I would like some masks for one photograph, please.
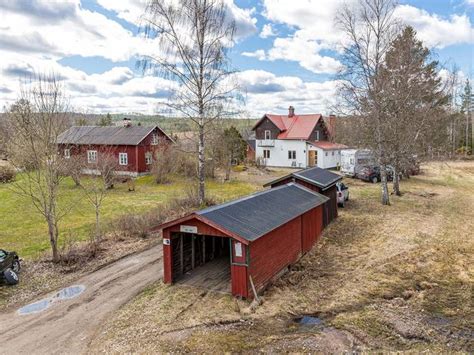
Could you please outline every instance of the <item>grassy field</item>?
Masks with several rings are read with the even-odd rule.
[[[40,256],[50,248],[47,233],[47,227],[43,218],[33,206],[29,198],[16,193],[14,184],[0,184],[0,247],[9,250],[15,250],[24,258],[30,259]],[[184,196],[188,187],[193,182],[180,178],[175,178],[172,183],[161,185],[154,183],[152,176],[145,176],[137,179],[135,192],[129,192],[126,184],[118,184],[107,196],[104,202],[102,213],[102,218],[105,224],[125,214],[138,214],[157,207],[177,197]],[[66,179],[62,187],[60,206],[66,207],[72,206],[70,213],[60,222],[61,242],[68,236],[78,240],[83,240],[87,238],[94,222],[94,209],[84,197],[81,189],[75,186],[71,179]],[[219,201],[229,200],[255,191],[261,187],[257,184],[248,182],[233,181],[224,183],[212,180],[207,182],[207,191],[209,195]],[[17,179],[22,179],[20,174]]]
[[[402,182],[403,197],[392,197],[392,206],[381,206],[379,202],[380,186],[349,179],[351,201],[336,220],[324,231],[322,241],[286,274],[266,291],[263,304],[255,309],[231,297],[184,286],[167,286],[160,283],[151,287],[122,309],[108,322],[92,345],[92,352],[143,352],[170,351],[211,352],[274,351],[339,353],[345,351],[381,350],[386,351],[474,351],[473,328],[474,241],[472,237],[474,229],[474,162],[449,162],[424,165],[423,174]],[[320,327],[298,327],[293,318],[306,314],[316,315],[324,321]]]

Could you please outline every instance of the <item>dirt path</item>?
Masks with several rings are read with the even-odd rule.
[[[0,353],[7,353],[62,354],[66,353],[75,354],[86,352],[90,342],[100,329],[100,325],[107,319],[110,314],[132,298],[149,284],[160,279],[162,275],[162,247],[159,245],[140,253],[131,255],[81,278],[76,281],[74,285],[83,285],[87,288],[76,298],[54,302],[51,306],[42,312],[26,315],[19,315],[16,311],[0,315]]]

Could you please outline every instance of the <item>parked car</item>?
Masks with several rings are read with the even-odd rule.
[[[19,282],[19,278],[18,274],[19,274],[21,268],[20,259],[16,252],[10,252],[0,249],[0,280],[5,283],[9,285],[14,285]]]
[[[369,182],[376,183],[381,181],[381,178],[380,167],[376,165],[366,165],[368,166],[364,166],[356,176],[359,179]],[[394,170],[391,166],[387,166],[386,168],[387,174],[387,180],[392,182],[393,178]],[[401,173],[400,176],[401,178]]]
[[[339,182],[336,184],[337,192],[337,202],[339,206],[344,207],[345,207],[345,202],[349,200],[349,189],[346,185],[341,182]]]

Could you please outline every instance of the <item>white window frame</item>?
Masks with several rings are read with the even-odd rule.
[[[288,159],[291,160],[295,160],[296,158],[296,150],[288,150]]]
[[[67,149],[64,149],[64,158],[66,159],[70,159],[71,155],[70,153],[70,149],[69,148],[65,148]]]
[[[147,152],[146,154],[145,152],[145,161],[146,165],[151,165],[153,162],[153,157],[151,152]]]
[[[271,131],[269,130],[265,130],[264,132],[264,136],[265,140],[271,140]]]
[[[270,150],[268,149],[264,149],[263,152],[264,159],[270,159]],[[269,154],[266,154],[267,153]]]
[[[152,133],[152,140],[151,145],[158,145],[159,143],[159,139],[158,134],[154,133]]]
[[[126,166],[128,165],[128,153],[122,153],[124,152],[120,153],[119,154],[119,165]]]
[[[87,159],[88,163],[96,163],[98,159],[98,155],[96,150],[87,150]]]

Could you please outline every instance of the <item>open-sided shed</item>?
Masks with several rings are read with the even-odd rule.
[[[328,198],[301,185],[291,183],[248,196],[231,202],[201,210],[179,219],[163,224],[156,229],[163,229],[164,283],[175,283],[188,272],[202,265],[219,261],[219,268],[226,264],[229,270],[232,295],[248,298],[253,297],[253,287],[258,292],[263,289],[276,277],[290,265],[295,262],[317,242],[323,228],[322,206]],[[223,264],[222,259],[229,261]]]
[[[280,178],[265,184],[264,187],[270,186],[273,188],[293,182],[304,186],[312,190],[327,196],[329,200],[325,203],[323,219],[324,226],[327,226],[338,215],[337,208],[337,192],[336,183],[342,180],[342,176],[328,170],[317,167],[312,167],[286,175]]]

